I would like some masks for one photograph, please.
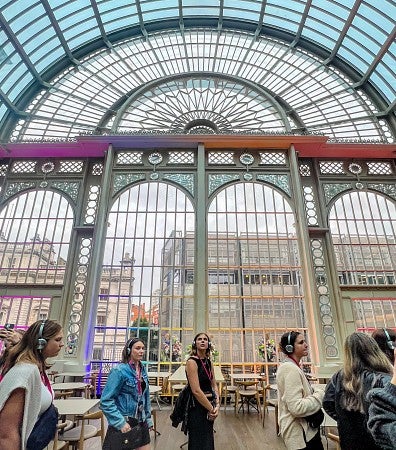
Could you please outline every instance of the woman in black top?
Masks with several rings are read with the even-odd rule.
[[[374,339],[365,333],[355,332],[347,337],[344,346],[344,367],[334,375],[327,385],[323,402],[323,408],[331,417],[337,421],[341,450],[378,450],[382,448],[376,445],[367,427],[368,411],[369,405],[366,394],[375,387],[382,387],[391,379],[392,368],[386,356],[380,349]]]
[[[214,450],[213,422],[217,418],[219,411],[219,399],[218,390],[210,358],[210,340],[207,334],[203,333],[198,333],[194,339],[192,345],[192,353],[186,364],[186,371],[188,382],[195,400],[195,406],[189,411],[188,428],[188,450]]]

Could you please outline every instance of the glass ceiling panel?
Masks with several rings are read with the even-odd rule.
[[[221,3],[217,0],[140,0],[143,23],[140,23],[135,1],[127,0],[32,0],[0,0],[0,52],[0,71],[1,91],[9,97],[0,106],[0,126],[5,115],[7,102],[14,103],[14,109],[18,110],[19,99],[25,92],[35,92],[27,89],[35,81],[37,90],[43,86],[43,81],[64,92],[95,105],[95,98],[107,99],[93,114],[97,119],[126,93],[144,84],[175,74],[193,71],[214,71],[244,78],[275,92],[289,93],[290,78],[283,72],[287,70],[299,79],[304,77],[303,70],[294,70],[293,63],[302,64],[306,70],[314,70],[311,56],[288,62],[288,58],[282,59],[289,49],[267,38],[265,46],[237,31],[233,34],[218,34],[216,24],[211,36],[209,29],[203,35],[195,32],[188,33],[184,42],[172,39],[175,50],[169,44],[169,36],[157,36],[148,42],[136,40],[128,46],[113,41],[112,57],[106,62],[104,54],[94,58],[100,69],[92,65],[91,70],[105,71],[104,64],[117,64],[118,74],[107,72],[105,78],[108,85],[99,83],[94,73],[80,80],[80,75],[64,77],[62,89],[56,79],[41,79],[45,73],[57,73],[56,62],[68,59],[74,65],[75,52],[95,40],[103,47],[105,45],[100,26],[109,34],[124,29],[129,33],[131,27],[142,28],[154,21],[157,28],[161,28],[161,20],[195,18],[198,27],[201,18],[223,18],[229,30],[232,22],[236,27],[244,19],[263,33],[271,29],[286,33],[289,44],[295,33],[301,32],[295,47],[302,56],[304,47],[312,49],[312,43],[324,48],[333,59],[327,64],[330,69],[335,57],[339,69],[350,64],[360,74],[353,80],[348,80],[348,85],[359,85],[359,81],[364,81],[364,87],[373,85],[380,95],[372,103],[392,105],[396,97],[395,66],[395,32],[396,2],[392,0],[312,0],[311,4],[304,0],[225,0]],[[298,86],[294,97],[305,104],[310,103]],[[89,55],[80,55],[78,59],[88,65]],[[145,53],[139,62],[132,52]],[[350,18],[352,9],[358,4],[355,16]],[[45,6],[50,7],[54,17],[53,21]],[[327,89],[317,87],[317,92],[322,94]],[[339,41],[340,34],[345,29],[346,35]],[[271,76],[269,67],[274,67],[275,75]],[[94,5],[98,8],[99,18],[95,14]],[[89,94],[83,92],[89,85]],[[77,87],[81,81],[85,87]],[[307,80],[312,79],[308,71]],[[356,95],[351,89],[349,95]],[[372,89],[369,95],[376,95]],[[203,38],[201,45],[196,44]]]
[[[263,132],[289,130],[288,116],[291,108],[295,115],[290,123],[302,122],[297,126],[316,132],[327,132],[332,138],[385,140],[385,130],[373,114],[374,105],[368,106],[366,100],[356,93],[351,81],[306,52],[301,52],[278,40],[258,38],[253,34],[199,29],[158,33],[145,40],[137,38],[96,54],[94,58],[86,58],[82,63],[81,70],[67,70],[64,77],[60,77],[52,90],[39,97],[29,109],[34,120],[25,123],[12,137],[27,139],[32,137],[39,127],[42,137],[72,137],[76,129],[95,132],[97,124],[109,128],[109,123],[102,121],[108,110],[115,110],[115,105],[120,98],[130,98],[130,102],[119,109],[113,129],[107,128],[108,132],[131,131],[144,128],[174,130],[189,130],[188,121],[194,119],[206,121],[204,126],[212,130],[252,130],[252,125]],[[237,118],[233,111],[243,110],[240,92],[248,92],[247,82],[252,93],[248,111]],[[205,73],[213,77],[188,82],[188,72]],[[281,98],[290,106],[285,111],[273,98]],[[268,104],[263,111],[256,105],[266,105],[267,100],[255,100],[268,94]],[[166,81],[178,75],[186,82]],[[140,87],[139,93],[133,93],[134,89]]]
[[[138,17],[136,5],[128,0],[98,0],[96,1],[100,15],[102,21],[106,32],[110,33],[119,29],[138,23]]]

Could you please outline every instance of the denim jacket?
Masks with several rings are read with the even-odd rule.
[[[138,382],[134,367],[126,363],[120,363],[110,371],[107,381],[101,396],[100,407],[107,419],[109,425],[117,429],[121,429],[126,423],[126,417],[137,417],[140,422],[146,422],[150,429],[153,425],[151,414],[151,408],[148,377],[145,369],[142,365],[142,377],[145,382],[145,388],[139,398],[137,382]],[[142,408],[138,408],[141,404]]]

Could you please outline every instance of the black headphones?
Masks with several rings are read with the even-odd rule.
[[[395,344],[392,340],[386,328],[383,328],[384,333],[387,340],[387,342],[386,342],[389,349],[394,350],[396,348]]]
[[[126,347],[126,354],[128,357],[131,353],[131,350],[132,348],[135,343],[141,341],[141,339],[137,337],[133,337],[135,338],[131,338],[128,342],[127,340]]]
[[[43,337],[43,332],[46,321],[44,319],[40,325],[38,336],[37,345],[37,350],[43,350],[47,344],[47,340],[44,338]]]
[[[208,339],[208,350],[211,350],[211,341],[208,335],[205,334],[207,333],[199,333],[194,339],[192,342],[192,349],[195,350],[196,350],[196,341],[197,337],[198,337],[202,334],[204,334]]]
[[[295,345],[291,344],[291,332],[289,332],[288,335],[287,342],[288,340],[286,347],[285,345],[285,350],[288,354],[292,354],[294,350],[294,346]]]

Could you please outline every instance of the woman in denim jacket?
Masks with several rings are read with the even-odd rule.
[[[149,432],[153,427],[153,423],[151,415],[151,408],[148,377],[145,369],[141,362],[145,351],[144,342],[139,338],[132,338],[126,344],[123,350],[121,363],[110,371],[107,382],[101,396],[100,407],[107,419],[109,425],[103,447],[103,450],[111,450],[111,435],[120,431],[124,433],[128,432],[133,426],[139,423],[141,431],[141,437],[136,448],[142,450],[150,450],[150,437]]]

